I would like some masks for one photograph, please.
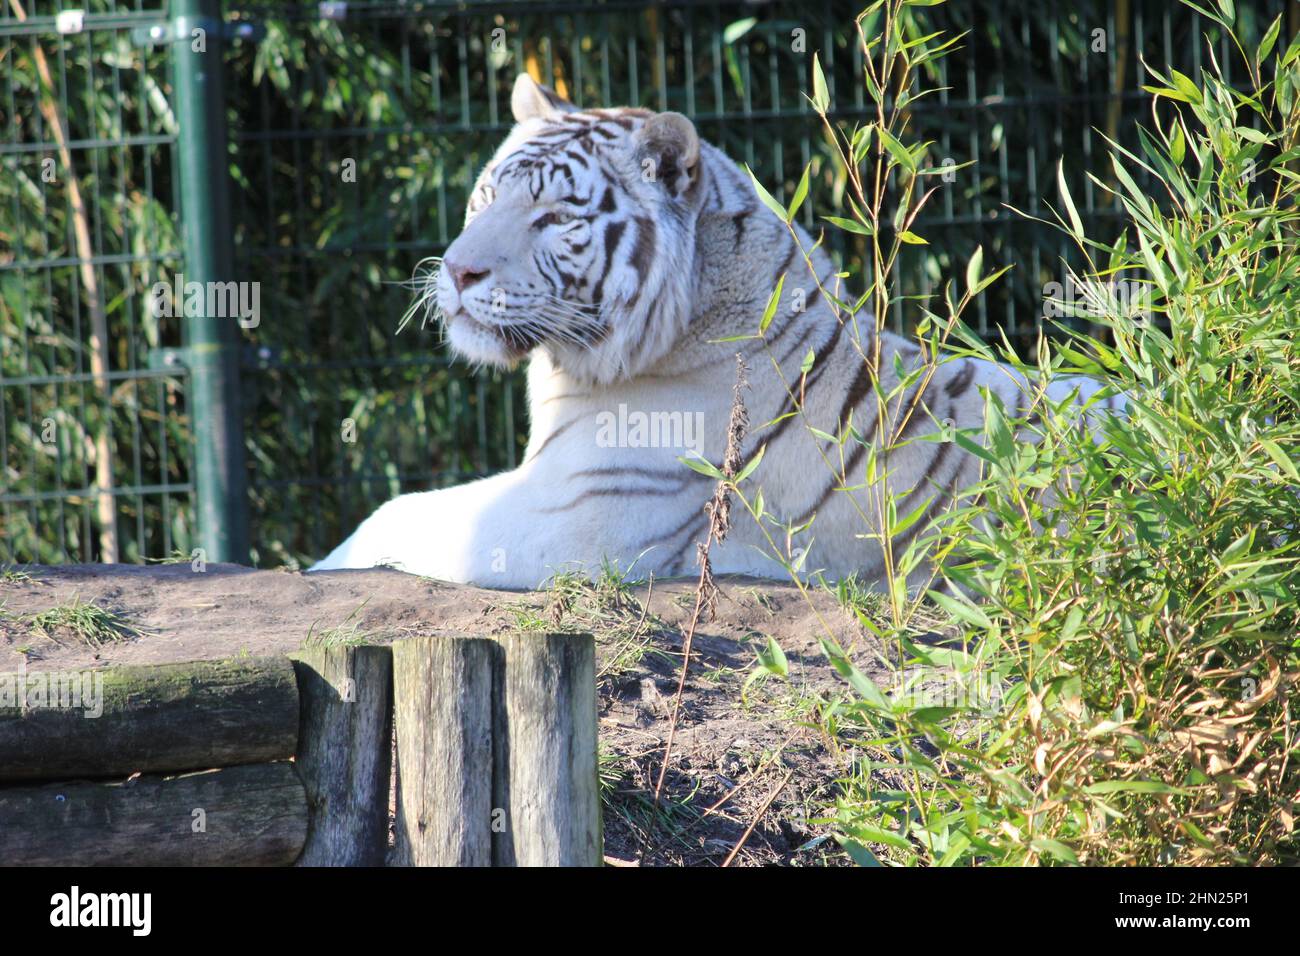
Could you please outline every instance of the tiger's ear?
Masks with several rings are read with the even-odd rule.
[[[699,177],[700,142],[695,127],[688,118],[678,112],[662,112],[650,116],[635,134],[636,152],[641,174],[646,181],[658,183],[675,198],[681,196],[691,189]]]
[[[552,89],[537,82],[527,73],[522,73],[517,76],[512,92],[511,103],[512,113],[517,123],[536,118],[543,118],[557,113],[574,112],[578,107],[566,100]]]

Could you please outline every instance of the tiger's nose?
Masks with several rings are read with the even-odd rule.
[[[486,278],[489,274],[488,270],[457,263],[445,263],[445,267],[449,270],[453,283],[458,293],[463,291],[470,286]]]

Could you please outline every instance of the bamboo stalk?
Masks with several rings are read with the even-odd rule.
[[[95,468],[96,510],[99,529],[100,562],[115,563],[119,557],[110,441],[111,413],[111,390],[107,375],[109,362],[108,323],[93,259],[94,253],[87,212],[69,147],[66,121],[53,100],[54,83],[48,62],[38,40],[33,38],[33,55],[42,88],[38,107],[54,135],[60,162],[67,178],[69,201],[72,213],[79,274],[90,309],[91,323],[89,350],[91,373],[103,401],[104,421],[94,438],[87,435],[86,443]],[[19,0],[9,0],[12,11],[20,23],[26,21],[28,15]]]

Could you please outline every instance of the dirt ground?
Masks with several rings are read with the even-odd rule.
[[[0,581],[0,671],[16,670],[25,657],[29,671],[285,653],[311,642],[385,643],[413,635],[458,634],[494,635],[511,629],[591,631],[597,637],[602,779],[607,862],[612,865],[719,865],[741,844],[732,865],[819,865],[844,863],[843,855],[816,819],[833,801],[839,766],[815,728],[815,708],[843,691],[820,649],[819,638],[830,631],[868,675],[883,677],[877,646],[831,595],[814,591],[808,600],[791,585],[722,578],[716,618],[698,628],[669,770],[659,803],[653,800],[681,664],[683,631],[694,604],[694,582],[678,580],[643,584],[560,582],[550,592],[516,593],[445,584],[387,569],[306,574],[214,564],[197,573],[187,564],[147,566],[61,566],[10,570]],[[123,626],[120,635],[95,646],[56,626],[43,633],[32,628],[30,616],[74,601],[110,611]],[[770,636],[782,648],[790,666],[788,682],[772,678],[745,684]]]

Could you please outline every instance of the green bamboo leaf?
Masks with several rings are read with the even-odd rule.
[[[979,283],[980,273],[982,269],[983,253],[982,244],[976,248],[969,261],[966,270],[966,281],[968,290],[973,296]]]
[[[833,640],[823,637],[820,641],[824,652],[835,670],[848,681],[866,704],[873,709],[883,712],[892,711],[888,700],[873,681],[857,669]]]
[[[1084,234],[1082,222],[1071,196],[1065,176],[1062,160],[1058,160],[1058,188],[1069,219],[1072,235],[1078,240],[1082,240]]]
[[[786,275],[782,274],[770,297],[761,320],[759,330],[760,337],[765,334],[773,319],[778,307]]]
[[[696,456],[679,456],[677,460],[693,470],[701,474],[716,480],[725,480],[725,477],[720,470],[707,460]]]
[[[1175,87],[1187,97],[1187,101],[1194,104],[1201,104],[1203,97],[1202,91],[1193,80],[1175,69],[1171,69],[1171,77]]]
[[[1288,46],[1281,58],[1280,65],[1285,68],[1300,55],[1300,33],[1297,33]]]
[[[1185,157],[1185,138],[1181,123],[1175,122],[1175,127],[1172,141],[1170,147],[1170,157],[1174,164],[1181,166]]]
[[[1159,781],[1123,780],[1112,780],[1095,783],[1084,787],[1085,792],[1095,795],[1123,792],[1173,794],[1185,794],[1186,790]]]
[[[1282,14],[1279,13],[1268,29],[1257,50],[1255,60],[1257,67],[1266,59],[1272,51],[1280,33]]]
[[[786,210],[767,190],[757,178],[751,169],[746,164],[745,168],[751,179],[758,197],[763,204],[776,215],[783,220],[787,219]]]
[[[830,103],[828,90],[824,75],[816,52],[813,61],[813,93],[812,102],[818,114],[824,115],[829,108]]]
[[[973,295],[977,295],[986,289],[1014,267],[1011,265],[1007,265],[986,276],[978,282],[972,292]]]
[[[875,855],[865,846],[857,841],[837,835],[836,840],[854,863],[860,867],[879,867],[884,866]]]
[[[1300,472],[1294,462],[1275,441],[1264,438],[1259,439],[1260,444],[1279,467],[1293,482],[1300,483]]]
[[[1049,856],[1067,863],[1078,864],[1078,857],[1069,847],[1060,841],[1044,838],[1037,838],[1030,841],[1030,846],[1041,854]]]
[[[762,460],[766,450],[766,443],[758,451],[736,476],[734,480],[737,485],[746,479],[755,471]]]
[[[978,627],[990,630],[993,626],[993,622],[981,608],[963,599],[959,600],[947,594],[933,590],[928,590],[928,595],[933,601],[955,618]]]
[[[882,143],[893,158],[907,171],[914,174],[917,170],[916,162],[907,148],[900,142],[884,127],[878,127],[878,133]]]
[[[892,538],[904,533],[927,512],[933,500],[933,495],[923,500],[910,512],[901,519],[892,520],[894,503],[891,499],[889,531]]]
[[[809,189],[809,182],[811,163],[805,167],[800,181],[797,186],[788,211],[786,218],[787,223],[793,222],[798,210],[806,197]]]
[[[758,663],[769,672],[780,677],[787,677],[789,673],[788,660],[783,650],[773,637],[768,636],[766,646],[758,652]]]
[[[825,220],[845,230],[866,236],[872,236],[874,233],[871,227],[851,220],[833,216],[823,216]]]
[[[907,839],[894,832],[864,824],[856,824],[852,829],[853,835],[870,842],[883,844],[902,849],[911,849],[911,845]]]
[[[1147,85],[1143,85],[1142,89],[1158,97],[1163,97],[1191,104],[1199,102],[1186,94],[1172,88]]]
[[[752,29],[757,24],[757,19],[753,17],[749,17],[729,23],[723,30],[723,42],[726,44],[731,44],[737,41]]]
[[[986,426],[991,442],[993,451],[1001,463],[1008,463],[1014,456],[1014,439],[1000,403],[991,399],[987,405],[986,420]]]
[[[978,443],[971,440],[967,435],[960,431],[955,431],[953,435],[953,440],[959,447],[992,465],[997,465],[998,461],[990,451]]]

